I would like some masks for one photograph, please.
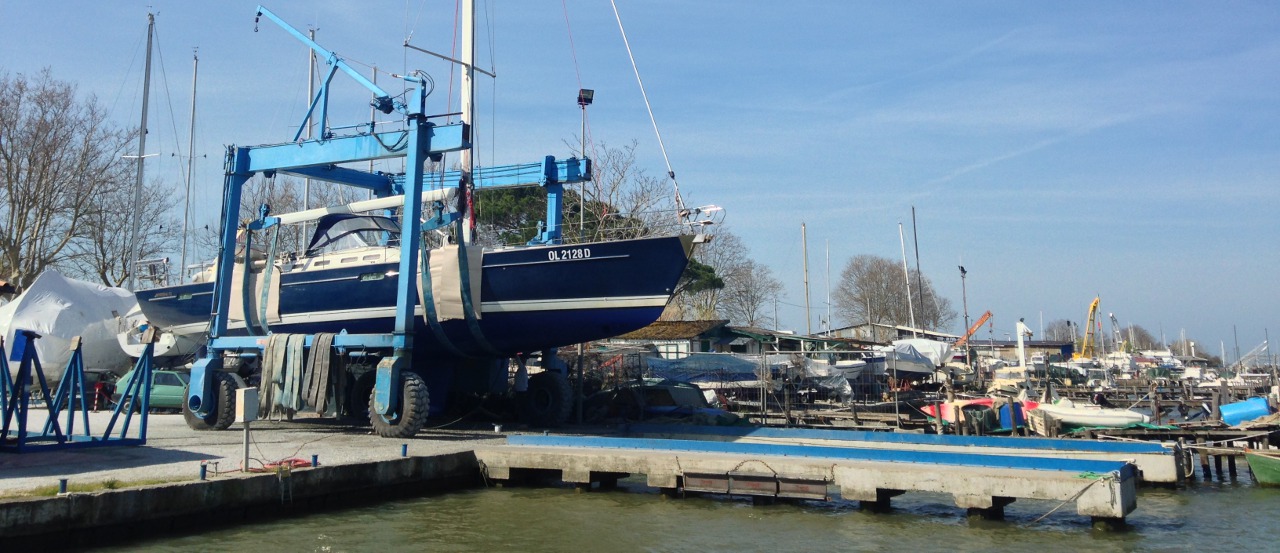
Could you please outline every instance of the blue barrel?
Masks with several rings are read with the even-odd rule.
[[[1262,397],[1255,397],[1244,401],[1221,405],[1220,409],[1222,421],[1229,425],[1233,426],[1245,421],[1252,420],[1266,415],[1270,413],[1270,409],[1266,398]]]

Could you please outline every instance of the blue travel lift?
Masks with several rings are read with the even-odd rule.
[[[36,350],[34,341],[41,337],[31,330],[18,330],[12,358],[5,354],[4,346],[0,342],[0,411],[3,417],[3,428],[0,432],[0,452],[11,452],[103,446],[142,445],[146,444],[149,403],[152,379],[155,330],[150,328],[144,336],[146,345],[133,370],[134,375],[125,386],[103,433],[97,436],[92,433],[88,416],[89,402],[85,389],[84,365],[80,337],[73,338],[71,346],[72,354],[56,391],[52,395]],[[44,405],[35,407],[48,410],[46,421],[40,433],[33,433],[28,427],[33,401]],[[141,418],[136,436],[129,436],[129,428],[135,411]],[[19,362],[18,370],[11,381],[9,360]],[[39,399],[33,399],[32,387],[38,385]],[[81,428],[77,433],[76,424],[77,415],[81,422]],[[65,409],[65,423],[58,422]]]
[[[220,248],[212,306],[213,319],[205,355],[194,364],[184,413],[190,426],[197,429],[226,429],[233,421],[232,400],[236,383],[224,370],[224,355],[261,358],[268,340],[262,336],[228,336],[228,329],[238,217],[243,185],[254,175],[286,173],[369,190],[376,198],[404,195],[394,330],[392,334],[336,334],[332,345],[340,352],[385,352],[376,368],[371,419],[381,417],[387,424],[374,426],[382,436],[411,437],[420,427],[399,419],[401,388],[406,385],[401,374],[412,366],[415,289],[421,232],[453,224],[462,237],[464,221],[441,211],[426,226],[421,222],[425,161],[440,161],[444,153],[470,149],[470,127],[468,123],[434,124],[423,111],[432,84],[421,72],[397,77],[414,85],[409,102],[402,103],[349,66],[336,54],[324,48],[260,5],[257,14],[274,22],[325,60],[331,66],[291,142],[277,145],[227,147]],[[548,200],[546,228],[534,242],[560,244],[564,185],[590,180],[590,162],[586,159],[557,160],[549,156],[541,163],[492,168],[469,175],[457,171],[446,174],[468,193],[475,187],[503,187],[541,185],[546,191]],[[385,114],[398,113],[404,115],[407,129],[380,133],[372,131],[352,136],[333,136],[326,125],[330,83],[339,70],[374,93],[373,107]],[[402,181],[339,166],[343,164],[405,157],[406,173]],[[280,223],[263,206],[258,220],[249,224],[249,231],[268,229]],[[317,110],[321,131],[318,139],[302,140],[307,123]],[[311,348],[315,336],[305,336],[305,348]],[[270,334],[270,329],[256,329],[259,334]],[[251,323],[246,325],[251,335],[256,331]]]

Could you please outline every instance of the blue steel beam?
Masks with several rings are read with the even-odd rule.
[[[284,170],[280,172],[323,181],[351,186],[370,190],[378,197],[390,196],[396,193],[392,185],[393,180],[390,175],[379,173],[373,173],[331,165]]]
[[[291,26],[265,7],[259,5],[257,9],[258,16],[265,16],[314,51],[335,69],[339,69],[345,72],[360,84],[374,93],[375,97],[373,104],[379,111],[388,114],[397,109],[403,110],[404,106],[396,106],[388,93],[347,64],[335,53],[324,48],[296,29]],[[307,124],[304,119],[303,128]],[[325,94],[322,90],[321,94]]]
[[[245,148],[248,153],[246,163],[235,168],[238,173],[255,173],[265,171],[277,171],[408,156],[410,131],[402,131],[333,138],[322,141],[311,141]],[[461,150],[469,147],[469,125],[457,124],[436,126],[426,122],[420,131],[429,138],[419,145],[423,150],[418,155],[432,155]]]
[[[574,184],[592,180],[592,161],[586,158],[571,158],[557,161],[553,156],[548,156],[543,162],[476,168],[472,175],[475,189],[489,189],[528,186],[544,186],[549,183]],[[432,180],[446,187],[456,187],[461,175],[460,171],[446,171],[443,176],[433,175]],[[392,178],[398,187],[403,187],[403,176],[397,176]]]

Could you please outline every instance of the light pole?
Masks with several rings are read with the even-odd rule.
[[[964,266],[960,264],[959,269],[962,282],[962,298],[964,322],[965,331],[967,336],[969,325],[969,316],[967,310],[967,297],[966,278],[967,272]],[[971,360],[969,354],[969,348],[966,339],[965,350],[965,355],[966,367],[972,369]]]
[[[579,424],[583,423],[584,379],[584,344],[579,342],[577,350],[577,388],[576,417]],[[591,89],[580,89],[578,93],[577,102],[581,110],[581,147],[580,158],[585,159],[586,137],[585,133],[586,119],[586,107],[592,103],[595,91]],[[585,180],[580,185],[580,218],[579,241],[583,240],[585,214]]]
[[[586,107],[593,103],[594,90],[590,89],[580,89],[578,92],[577,102],[581,110],[581,148],[580,157],[585,159],[586,135],[585,136],[586,114]],[[580,183],[580,227],[579,240],[582,240],[582,234],[584,229],[585,207],[585,181]]]

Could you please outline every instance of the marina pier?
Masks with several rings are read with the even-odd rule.
[[[524,471],[559,471],[562,481],[587,485],[615,481],[623,475],[644,474],[650,486],[672,491],[723,493],[768,498],[828,499],[828,486],[838,490],[843,499],[860,501],[865,508],[888,510],[891,498],[906,492],[933,492],[953,495],[956,505],[981,518],[1002,519],[1004,507],[1017,499],[1075,501],[1078,514],[1091,517],[1095,525],[1120,526],[1136,506],[1137,468],[1128,462],[1046,458],[942,452],[859,449],[833,447],[674,440],[522,435],[510,437],[506,446],[477,448],[475,454],[489,480],[510,481]]]

